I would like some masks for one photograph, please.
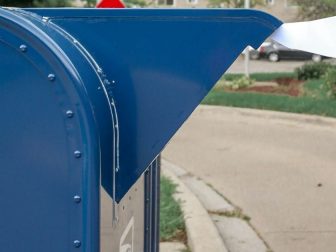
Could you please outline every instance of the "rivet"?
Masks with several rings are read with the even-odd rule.
[[[76,240],[73,242],[74,246],[74,247],[79,248],[81,245],[81,241],[77,240]]]
[[[74,196],[74,200],[76,203],[80,203],[81,201],[81,197],[77,195]]]
[[[50,18],[48,17],[42,17],[42,21],[44,22],[48,22]]]
[[[80,151],[76,150],[74,153],[74,155],[76,158],[80,158],[82,154]]]
[[[48,78],[50,81],[54,81],[56,77],[54,74],[50,74],[49,73]]]
[[[20,50],[23,52],[26,52],[27,50],[27,46],[23,44],[23,45],[20,46]]]
[[[68,118],[72,118],[74,114],[74,112],[70,110],[66,111],[66,114]]]

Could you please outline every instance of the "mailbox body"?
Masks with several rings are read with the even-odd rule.
[[[61,34],[56,32],[52,38],[43,31],[43,21],[5,10],[0,10],[1,14],[0,54],[2,59],[0,65],[1,134],[0,153],[1,166],[0,179],[1,216],[0,227],[0,247],[5,251],[70,251],[77,249],[88,251],[98,251],[99,247],[99,220],[100,153],[98,129],[96,121],[97,116],[92,111],[93,101],[100,102],[100,110],[105,111],[106,105],[100,101],[107,101],[99,93],[89,101],[88,94],[84,88],[84,83],[95,83],[95,89],[99,86],[100,80],[83,54]],[[75,67],[77,61],[82,63],[80,68]],[[58,44],[63,44],[62,50]],[[70,50],[68,54],[63,50]]]
[[[104,213],[115,220],[114,228],[109,229],[114,252],[121,251],[129,246],[135,251],[158,251],[158,215],[159,173],[157,157],[167,142],[233,61],[248,44],[258,46],[280,25],[280,21],[262,12],[215,10],[84,10],[63,9],[9,10],[0,8],[0,109],[1,113],[0,136],[0,249],[7,252],[34,252],[38,251],[59,252],[77,251],[100,252],[100,202],[101,194],[109,202]],[[107,235],[102,242],[103,247],[106,241]]]

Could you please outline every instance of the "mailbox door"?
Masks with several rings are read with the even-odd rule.
[[[114,94],[115,102],[118,113],[120,140],[120,168],[116,175],[115,192],[115,199],[119,202],[148,166],[162,150],[172,136],[200,102],[225,71],[239,55],[246,46],[250,45],[256,48],[282,24],[279,20],[263,12],[252,10],[228,10],[222,9],[202,10],[118,9],[68,9],[64,10],[56,9],[32,9],[31,11],[39,15],[48,17],[51,23],[58,25],[82,44],[101,66],[112,83],[111,88]],[[102,161],[102,184],[109,194],[113,197],[112,169],[109,163]]]

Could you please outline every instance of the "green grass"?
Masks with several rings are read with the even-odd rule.
[[[203,104],[248,108],[254,108],[259,109],[281,111],[286,112],[301,113],[319,115],[332,117],[336,117],[336,101],[326,97],[326,90],[320,86],[324,83],[320,80],[313,80],[308,82],[304,86],[304,95],[300,97],[293,97],[282,95],[236,92],[227,92],[222,89],[213,89],[203,101]]]
[[[161,177],[160,205],[160,237],[161,241],[180,241],[185,242],[186,238],[186,234],[185,227],[182,210],[179,204],[173,197],[173,195],[176,191],[176,185],[172,183],[169,179],[165,177]]]
[[[274,80],[278,78],[296,78],[296,74],[293,72],[275,72],[273,73],[252,73],[250,76],[250,78],[256,80],[254,81],[263,82],[270,81]],[[232,81],[235,79],[239,79],[240,78],[244,75],[242,74],[231,74],[227,73],[229,74],[224,74],[221,80]]]

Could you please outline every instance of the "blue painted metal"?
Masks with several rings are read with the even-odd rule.
[[[32,11],[42,16],[49,17],[51,22],[61,27],[71,34],[89,51],[104,70],[110,80],[116,81],[112,88],[115,98],[119,117],[120,135],[120,170],[117,174],[116,183],[117,183],[116,198],[118,202],[130,187],[165,146],[169,140],[220,77],[247,45],[257,47],[280,26],[281,22],[272,16],[262,12],[253,10],[145,10],[128,9],[120,10],[93,10],[87,9],[77,10],[41,9]],[[112,196],[111,173],[111,165],[107,159],[102,168],[102,184]]]
[[[145,172],[145,213],[144,220],[145,226],[144,247],[144,251],[149,251],[154,252],[159,251],[160,231],[159,223],[160,215],[160,174],[161,158],[160,156],[154,160]]]
[[[75,251],[99,251],[99,214],[100,158],[98,130],[95,121],[96,114],[92,112],[93,100],[102,102],[100,108],[105,112],[104,97],[88,97],[86,85],[95,83],[99,86],[100,81],[83,54],[60,33],[54,32],[52,39],[43,30],[48,29],[41,19],[29,18],[15,12],[0,9],[0,79],[0,106],[1,110],[0,139],[0,197],[1,201],[0,222],[0,246],[2,251],[14,252],[52,251],[50,252],[72,251],[76,240],[81,241],[81,246]],[[74,200],[75,195],[81,196],[82,200],[78,205]],[[75,157],[75,150],[80,150],[82,154],[80,158]],[[69,118],[66,113],[69,109],[73,111],[73,117]]]
[[[99,252],[99,191],[101,174],[102,184],[113,198],[118,202],[161,151],[172,136],[229,66],[247,45],[258,46],[281,25],[280,21],[263,12],[248,10],[147,10],[48,9],[12,10],[0,9],[0,54],[2,58],[0,62],[0,107],[1,113],[0,136],[0,195],[1,203],[0,226],[0,248],[5,251],[80,251]],[[76,195],[82,198],[74,202]]]

